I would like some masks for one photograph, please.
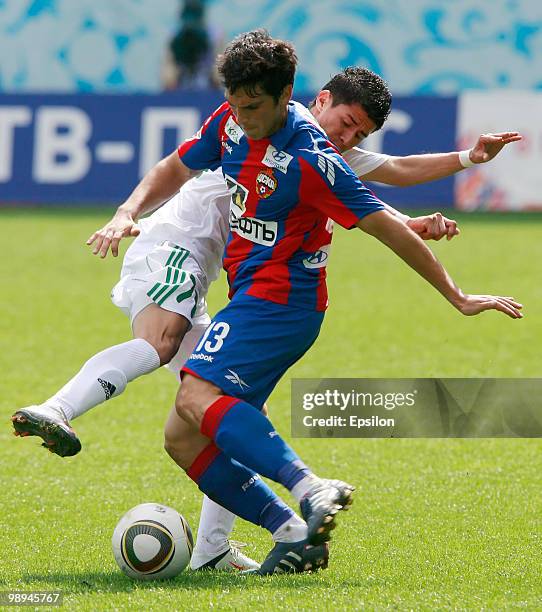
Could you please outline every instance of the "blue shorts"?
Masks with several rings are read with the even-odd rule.
[[[236,294],[228,305],[217,314],[181,370],[213,383],[227,395],[239,398],[257,407],[261,408],[286,370],[302,357],[317,338],[324,316],[323,312],[289,307],[243,294]]]

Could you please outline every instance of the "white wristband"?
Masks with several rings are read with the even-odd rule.
[[[468,168],[474,166],[475,164],[470,158],[470,154],[471,150],[463,150],[459,152],[459,161],[463,168]]]

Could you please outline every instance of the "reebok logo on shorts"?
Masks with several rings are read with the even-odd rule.
[[[225,378],[234,384],[240,386],[241,389],[249,388],[251,386],[242,380],[238,374],[230,369],[228,369],[229,374],[225,375]]]
[[[204,354],[198,353],[194,353],[190,355],[190,359],[200,360],[207,361],[212,363],[214,361],[214,357]]]

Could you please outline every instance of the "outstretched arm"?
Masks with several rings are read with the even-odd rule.
[[[523,317],[520,311],[522,307],[514,298],[488,295],[465,295],[455,283],[439,261],[419,236],[412,231],[402,222],[386,211],[379,211],[366,216],[356,224],[359,228],[377,238],[391,249],[411,267],[430,283],[456,308],[463,314],[469,316],[478,314],[483,311],[494,309],[504,313],[514,319]]]
[[[125,202],[120,205],[113,217],[106,225],[92,234],[87,241],[86,245],[93,245],[93,254],[99,254],[102,259],[106,256],[110,247],[113,256],[117,257],[119,243],[122,238],[138,235],[137,220],[143,215],[159,207],[176,193],[184,183],[194,176],[194,172],[182,163],[176,151],[162,160],[148,172]]]
[[[359,177],[363,180],[370,180],[398,186],[408,186],[427,182],[451,175],[463,169],[469,165],[484,163],[494,158],[503,148],[507,144],[521,140],[522,136],[517,132],[505,132],[496,134],[483,134],[469,151],[396,157],[388,157],[386,161],[370,172]],[[449,240],[460,233],[455,220],[447,218],[439,212],[428,215],[411,218],[386,204],[387,210],[405,223],[424,240],[439,240],[445,236]]]
[[[459,235],[460,231],[455,220],[448,218],[441,213],[437,212],[427,215],[415,217],[410,217],[394,208],[388,204],[383,202],[383,204],[388,212],[405,224],[413,231],[424,240],[428,240],[432,239],[437,241],[446,236],[447,240],[451,240],[454,236]]]
[[[479,137],[475,145],[467,152],[459,152],[413,155],[402,157],[390,157],[382,164],[370,172],[359,177],[363,180],[375,181],[398,186],[409,186],[435,180],[449,176],[471,165],[488,162],[496,156],[506,144],[521,140],[522,136],[517,132],[505,132],[493,134],[484,134]],[[462,164],[460,156],[465,157]]]

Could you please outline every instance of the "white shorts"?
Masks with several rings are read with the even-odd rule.
[[[141,310],[150,304],[154,303],[166,310],[183,315],[190,323],[195,318],[207,312],[206,298],[208,287],[206,276],[188,250],[170,241],[156,243],[155,238],[152,234],[142,232],[126,252],[121,271],[121,280],[112,288],[111,298],[113,303],[129,316],[131,323]]]
[[[142,309],[153,303],[164,309],[181,315],[189,321],[191,326],[184,338],[176,355],[166,367],[179,378],[181,367],[190,355],[198,340],[209,324],[211,320],[207,312],[206,296],[208,288],[206,276],[187,249],[168,241],[157,244],[152,234],[142,232],[128,249],[124,257],[120,281],[112,288],[111,301],[129,317],[131,324]]]

